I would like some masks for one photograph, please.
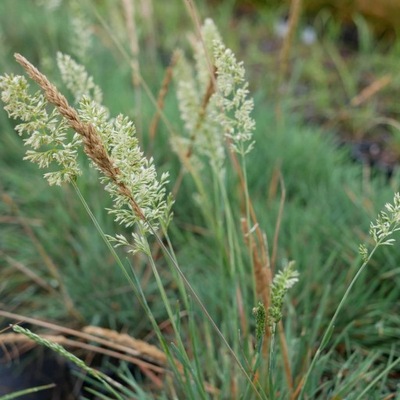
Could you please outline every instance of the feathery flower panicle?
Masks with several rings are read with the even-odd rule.
[[[177,94],[180,111],[189,139],[181,140],[181,143],[185,144],[192,150],[190,154],[206,157],[218,170],[223,171],[223,164],[226,156],[223,142],[228,139],[233,150],[244,156],[254,147],[252,136],[255,124],[250,115],[253,108],[253,101],[248,98],[248,84],[245,79],[245,73],[243,63],[238,63],[232,51],[226,48],[216,27],[211,19],[207,19],[201,29],[201,39],[193,45],[195,64],[194,68],[182,55],[176,69]]]
[[[395,193],[393,203],[386,203],[385,206],[386,211],[381,211],[377,218],[375,223],[371,222],[370,227],[370,234],[374,241],[376,246],[385,245],[393,245],[396,239],[389,237],[400,230],[400,193]],[[367,262],[370,255],[370,253],[366,244],[359,244],[359,252],[364,262]]]
[[[112,140],[110,134],[112,131],[112,120],[108,109],[88,96],[84,95],[78,105],[79,107],[77,111],[81,121],[94,127],[101,140],[102,144],[107,152]]]
[[[298,282],[298,278],[299,274],[294,268],[295,262],[291,260],[283,269],[277,273],[273,280],[271,290],[271,304],[268,310],[268,325],[272,326],[280,321],[282,317],[282,310],[284,298],[287,292],[294,284]]]
[[[85,96],[92,98],[97,103],[101,104],[102,100],[102,90],[94,82],[93,78],[89,75],[84,66],[81,65],[76,62],[68,55],[58,52],[57,55],[57,63],[63,82],[71,93],[72,93],[75,99],[75,103],[79,103],[81,99]]]
[[[134,245],[129,247],[132,252],[148,250],[144,245],[143,235],[150,234],[160,226],[166,229],[171,217],[172,198],[166,195],[166,185],[168,181],[168,174],[164,173],[158,181],[153,159],[147,160],[141,151],[136,137],[134,124],[121,114],[114,119],[110,118],[108,110],[89,96],[96,94],[95,85],[84,69],[66,56],[59,56],[67,83],[71,83],[70,88],[75,89],[75,82],[72,77],[73,72],[66,70],[72,66],[73,71],[78,71],[87,92],[79,95],[80,99],[78,111],[71,107],[66,99],[48,79],[23,57],[16,54],[16,59],[25,69],[29,75],[42,88],[44,95],[39,92],[31,96],[28,91],[29,85],[24,77],[6,75],[0,78],[1,99],[6,103],[5,108],[10,116],[24,122],[17,126],[17,132],[29,134],[25,144],[32,146],[33,150],[28,150],[26,158],[38,163],[41,168],[48,167],[54,160],[65,169],[45,174],[50,184],[68,182],[81,173],[77,160],[77,152],[79,145],[83,144],[84,151],[101,174],[101,180],[112,197],[114,206],[109,212],[114,215],[115,220],[127,227],[138,226],[138,232],[133,233]],[[128,240],[120,235],[112,239],[119,245],[129,245]],[[49,116],[47,110],[51,104],[55,106]],[[47,146],[45,151],[38,151],[44,144]]]
[[[181,117],[184,123],[184,126],[187,132],[192,132],[195,130],[198,118],[198,114],[201,103],[201,98],[198,87],[198,84],[194,76],[193,68],[182,52],[179,52],[178,60],[175,71],[175,78],[177,81],[177,95]]]
[[[81,144],[81,137],[76,133],[71,133],[68,125],[56,108],[49,113],[48,108],[49,103],[40,91],[33,94],[29,92],[30,87],[24,76],[5,75],[0,77],[1,100],[6,104],[4,108],[11,118],[23,121],[15,127],[20,136],[25,135],[24,144],[30,147],[24,158],[37,164],[41,168],[58,168],[57,170],[49,172],[44,175],[50,185],[57,185],[74,180],[78,176],[82,174],[77,161],[78,149]]]
[[[210,82],[214,80],[209,74],[214,72],[212,70],[215,63],[214,60],[214,42],[222,42],[221,36],[217,28],[212,19],[207,18],[201,28],[201,40],[196,41],[193,45],[194,49],[195,69],[200,89],[200,95],[202,99],[205,96]]]
[[[214,115],[207,111],[214,107],[214,100],[212,100],[213,86],[213,81],[210,76],[209,69],[205,63],[202,75],[198,70],[195,71],[187,59],[181,54],[175,70],[175,76],[177,83],[177,95],[181,118],[182,118],[186,132],[186,136],[182,137],[177,137],[172,139],[172,148],[179,154],[184,153],[186,157],[189,153],[192,157],[192,162],[201,169],[203,166],[202,157],[207,158],[207,162],[213,163],[217,170],[223,171],[223,164],[225,156],[223,142],[223,138],[219,133],[221,130],[221,125]],[[197,45],[195,50],[204,52],[203,48]]]
[[[172,198],[166,198],[166,191],[165,187],[168,182],[169,174],[163,173],[158,181],[153,160],[145,157],[139,146],[134,125],[132,121],[120,114],[114,119],[110,119],[107,109],[85,96],[79,104],[78,114],[83,122],[91,123],[101,138],[104,146],[118,172],[118,184],[106,174],[100,178],[113,199],[114,208],[107,210],[115,217],[115,221],[129,228],[139,223],[146,233],[150,231],[149,222],[152,227],[157,229],[160,222],[163,227],[168,226],[171,216]],[[120,189],[120,183],[131,193],[135,193],[134,198],[146,218],[144,219],[131,211],[131,199],[126,196],[121,196]],[[120,238],[115,241],[122,246],[127,243]]]
[[[368,260],[368,256],[369,254],[367,246],[364,244],[360,244],[359,247],[359,254],[361,255],[363,262],[367,262]]]
[[[377,218],[376,223],[371,223],[370,228],[370,233],[376,244],[387,245],[392,245],[395,241],[395,239],[389,237],[395,232],[400,230],[400,193],[395,193],[393,201],[393,204],[387,203],[385,206],[386,212],[382,210]]]
[[[89,21],[82,5],[82,1],[78,0],[70,0],[69,5],[71,9],[70,32],[69,39],[70,37],[70,47],[72,50],[74,55],[82,62],[87,60],[90,48],[92,47],[92,40],[93,34]]]
[[[255,122],[250,115],[254,107],[253,100],[248,98],[248,84],[245,78],[245,70],[243,66],[243,62],[237,62],[234,53],[229,49],[219,40],[214,43],[214,56],[217,73],[217,89],[215,95],[218,108],[223,112],[219,112],[219,119],[224,130],[225,135],[231,140],[232,149],[243,156],[251,151],[255,143],[252,139],[255,126]]]

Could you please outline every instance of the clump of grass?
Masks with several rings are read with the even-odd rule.
[[[195,66],[183,56],[178,63],[176,77],[180,106],[187,130],[183,138],[173,137],[174,146],[182,163],[182,176],[193,180],[195,202],[202,214],[206,232],[212,244],[203,251],[208,258],[204,271],[219,289],[218,296],[205,303],[180,268],[166,228],[171,218],[172,199],[167,195],[167,176],[163,175],[158,180],[153,161],[145,159],[135,139],[134,124],[123,116],[111,118],[106,108],[100,104],[99,91],[84,71],[67,56],[59,56],[59,64],[65,67],[63,74],[66,86],[72,89],[77,107],[72,107],[49,80],[21,56],[16,57],[44,92],[31,95],[23,77],[5,76],[1,82],[2,92],[7,102],[21,90],[19,99],[9,111],[22,120],[18,131],[32,133],[25,141],[33,147],[26,156],[44,167],[55,166],[45,177],[54,185],[70,181],[80,195],[75,183],[82,171],[78,155],[81,144],[113,199],[115,204],[109,211],[124,226],[123,233],[110,236],[101,233],[145,311],[174,372],[174,381],[165,383],[165,393],[188,398],[203,398],[223,396],[231,398],[274,398],[287,395],[295,400],[302,389],[304,395],[313,395],[320,386],[319,374],[324,368],[313,368],[317,364],[323,367],[326,360],[317,353],[304,381],[304,366],[294,378],[291,368],[292,363],[308,362],[308,354],[302,359],[285,351],[286,336],[290,336],[290,327],[286,333],[281,320],[284,294],[297,279],[292,262],[273,278],[271,272],[276,263],[276,247],[270,261],[267,241],[256,215],[248,187],[247,169],[254,145],[254,122],[251,116],[252,102],[248,95],[243,66],[224,45],[212,22],[208,21],[198,34],[198,40],[194,42]],[[111,246],[112,242],[137,255],[144,255],[153,272],[163,305],[168,315],[169,334],[162,331],[139,277],[133,267],[125,265]],[[154,238],[170,266],[175,285],[175,293],[166,292],[163,273],[154,261],[152,243]],[[282,364],[278,364],[274,344],[276,327],[281,341]],[[226,184],[234,175],[238,181],[240,190],[236,191]],[[350,286],[330,324],[333,324],[351,288]],[[332,330],[328,328],[321,345],[325,346]],[[222,349],[214,338],[216,332],[225,345]],[[199,315],[192,303],[194,299],[204,314]],[[327,300],[326,294],[318,312],[322,313]],[[293,336],[290,349],[294,354],[296,347]],[[284,375],[277,370],[283,363],[285,368]],[[315,372],[313,386],[308,382]],[[251,309],[255,306],[255,319],[251,315]],[[309,335],[318,338],[319,331]],[[304,202],[309,196],[304,190]],[[28,119],[32,111],[35,118]],[[288,383],[286,388],[282,374]],[[203,366],[207,360],[207,370]]]
[[[186,371],[195,378],[186,349],[162,280],[153,260],[147,236],[154,235],[175,270],[181,295],[186,299],[188,290],[228,349],[247,382],[247,387],[259,395],[263,389],[250,378],[250,374],[237,355],[239,342],[235,338],[235,349],[232,348],[183,273],[175,259],[173,249],[167,249],[156,232],[159,227],[168,239],[167,227],[171,217],[172,198],[166,195],[167,174],[162,175],[158,182],[152,160],[147,160],[140,151],[133,123],[121,115],[114,119],[109,118],[107,109],[99,103],[101,96],[100,90],[84,70],[67,56],[58,55],[58,63],[65,83],[72,91],[79,108],[75,109],[49,80],[21,55],[16,54],[16,59],[42,90],[31,95],[28,82],[22,76],[4,75],[0,81],[2,99],[6,104],[5,108],[11,117],[23,120],[16,128],[19,134],[28,134],[24,144],[31,146],[25,158],[38,164],[40,168],[48,168],[55,163],[57,169],[44,174],[50,185],[72,183],[80,197],[75,181],[82,172],[78,160],[78,150],[81,145],[94,166],[101,174],[101,181],[113,199],[113,208],[108,211],[114,215],[116,222],[134,230],[130,239],[118,233],[114,237],[103,235],[107,243],[113,242],[133,253],[141,252],[148,256],[162,299],[174,331],[182,364],[190,369]],[[253,147],[252,133],[254,122],[250,116],[253,104],[248,95],[242,64],[237,62],[232,52],[223,45],[211,20],[205,23],[201,38],[207,38],[207,46],[202,51],[199,44],[198,51],[212,52],[211,66],[215,64],[216,75],[208,77],[209,65],[200,65],[200,58],[197,72],[203,81],[214,82],[214,89],[205,91],[206,100],[199,104],[195,115],[200,115],[200,127],[207,117],[212,121],[208,126],[207,136],[203,137],[204,146],[196,145],[194,149],[205,149],[212,136],[219,135],[219,152],[206,153],[212,163],[220,200],[227,205],[226,224],[214,226],[221,242],[221,250],[225,245],[221,233],[227,228],[230,264],[229,273],[233,283],[236,279],[235,272],[237,263],[244,272],[239,249],[241,238],[233,233],[234,218],[221,175],[223,161],[216,153],[223,154],[226,141],[228,152],[240,155],[242,163],[241,178],[245,193],[246,217],[249,222],[254,217],[246,183],[245,157]],[[168,356],[170,354],[138,281],[132,281],[123,265],[119,262],[148,315]],[[271,305],[277,309],[282,307],[282,296],[276,302],[273,297]],[[204,377],[198,382],[200,394],[205,392]],[[207,194],[199,183],[199,188],[205,196]],[[184,300],[185,307],[189,307],[188,301]],[[238,291],[246,290],[238,285]],[[245,355],[252,358],[251,351]],[[210,219],[220,216],[209,215]]]

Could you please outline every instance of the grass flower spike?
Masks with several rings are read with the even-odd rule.
[[[388,203],[385,205],[386,211],[383,211],[382,210],[375,223],[371,223],[370,229],[370,233],[374,240],[376,244],[387,245],[392,245],[396,241],[392,238],[389,238],[393,233],[400,230],[400,194],[396,193],[393,200],[393,204]]]
[[[58,109],[54,109],[49,113],[48,108],[48,102],[44,95],[38,91],[33,94],[29,94],[29,84],[24,76],[5,75],[0,77],[1,100],[6,104],[5,109],[10,117],[23,121],[15,127],[20,137],[27,133],[28,137],[24,139],[25,145],[30,147],[24,158],[37,164],[41,168],[47,168],[51,167],[54,171],[44,174],[50,185],[60,185],[65,182],[70,182],[80,175],[81,171],[77,161],[78,150],[82,141],[79,133],[71,133],[67,122],[62,116]]]
[[[79,103],[85,95],[86,96],[92,98],[96,103],[101,104],[103,95],[100,87],[95,84],[93,78],[88,73],[84,67],[76,62],[68,55],[58,52],[57,55],[57,64],[63,81],[66,86],[75,97],[75,103]]]
[[[400,193],[395,193],[393,200],[393,204],[387,203],[385,205],[386,211],[381,211],[376,219],[375,223],[371,222],[369,232],[375,244],[374,250],[381,245],[394,245],[395,239],[390,237],[396,232],[400,230]],[[372,252],[370,252],[366,244],[363,243],[359,245],[359,253],[362,257],[363,261],[366,262],[372,256]]]
[[[264,306],[262,302],[259,302],[257,306],[253,308],[253,314],[255,318],[256,322],[256,336],[257,340],[259,340],[264,337],[265,332],[266,320],[266,311]]]
[[[201,40],[196,41],[193,46],[195,63],[194,69],[188,60],[181,55],[176,70],[177,94],[181,116],[186,130],[191,135],[189,139],[185,138],[173,139],[180,141],[174,144],[175,150],[184,147],[189,149],[188,153],[198,157],[204,156],[221,171],[225,158],[224,142],[227,138],[233,150],[244,156],[253,149],[254,143],[252,139],[255,123],[250,114],[253,108],[253,100],[248,98],[248,84],[245,79],[245,71],[242,63],[237,61],[232,51],[225,46],[215,25],[211,19],[207,19],[201,29]]]
[[[170,219],[172,200],[166,197],[167,174],[163,174],[158,182],[153,160],[145,158],[139,147],[133,123],[121,114],[114,119],[110,118],[107,109],[97,102],[101,95],[100,91],[87,74],[85,70],[68,57],[59,54],[58,61],[63,77],[79,103],[78,111],[71,107],[66,99],[48,79],[23,57],[17,54],[16,59],[24,68],[32,79],[42,88],[44,95],[39,92],[33,95],[29,95],[29,85],[24,77],[7,75],[0,78],[0,88],[6,111],[12,117],[24,121],[15,128],[20,134],[25,133],[29,135],[24,144],[32,146],[33,150],[28,150],[25,158],[37,163],[40,168],[47,168],[54,161],[64,168],[60,171],[44,174],[50,184],[61,184],[72,180],[81,173],[77,160],[78,148],[83,143],[85,153],[102,175],[101,179],[113,199],[114,206],[110,213],[114,215],[116,221],[130,228],[136,224],[140,230],[140,235],[150,234],[161,225],[165,228]],[[143,250],[142,242],[137,235],[133,234],[135,245],[130,247],[132,251]],[[128,245],[128,240],[119,235],[113,239],[119,244]],[[47,110],[49,105],[56,106],[49,115]],[[38,151],[43,145],[47,146],[45,151]]]
[[[73,53],[81,62],[85,62],[88,60],[93,44],[93,34],[91,26],[90,21],[87,16],[84,8],[84,4],[78,0],[72,0],[68,3],[71,10],[70,31],[69,29],[70,34],[69,37],[71,45],[71,49]]]
[[[281,320],[282,316],[282,309],[284,298],[287,292],[298,280],[299,273],[294,268],[295,263],[292,261],[285,266],[285,268],[277,273],[273,280],[271,294],[271,305],[268,310],[268,324],[271,326],[277,323]]]
[[[255,122],[250,115],[254,105],[252,99],[247,98],[249,93],[248,88],[248,84],[245,79],[245,70],[243,66],[243,62],[237,62],[234,53],[221,42],[216,41],[214,44],[214,52],[213,52],[217,74],[217,89],[215,95],[218,108],[224,111],[219,114],[219,119],[224,130],[225,136],[231,140],[232,149],[243,156],[251,151],[254,145],[254,141],[252,139],[255,126]]]

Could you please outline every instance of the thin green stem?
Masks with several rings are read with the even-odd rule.
[[[331,320],[325,332],[318,348],[313,358],[304,380],[302,388],[298,399],[302,399],[309,378],[312,371],[317,361],[321,355],[323,350],[327,345],[333,332],[335,322],[347,299],[355,283],[370,261],[373,255],[377,249],[382,243],[383,239],[377,243],[372,250],[357,272],[348,286]]]
[[[257,347],[256,350],[256,358],[252,369],[252,373],[251,377],[253,381],[255,377],[260,364],[262,359],[262,349],[264,337],[261,337],[258,341]],[[250,387],[249,383],[248,385],[247,383],[246,390],[241,398],[245,399],[247,398],[247,394]]]
[[[250,258],[250,264],[253,271],[255,270],[254,259],[254,255],[252,249],[252,244],[253,238],[251,234],[250,234],[253,224],[251,217],[250,197],[248,187],[248,180],[247,173],[246,160],[245,155],[242,155],[242,166],[243,186],[245,202],[245,210],[246,216],[247,226],[249,230],[249,249],[248,253]],[[254,305],[257,301],[257,297],[256,282],[256,277],[254,273],[252,274],[253,284],[253,299]]]
[[[119,267],[128,281],[136,297],[146,313],[151,323],[159,341],[165,353],[170,361],[170,363],[177,377],[181,376],[176,367],[175,363],[168,347],[166,344],[158,325],[148,304],[145,296],[141,288],[140,283],[135,274],[133,278],[130,276],[120,258],[99,224],[75,182],[73,182],[73,186],[79,198],[97,230],[104,241]],[[152,260],[150,256],[150,260]]]
[[[0,397],[0,400],[10,400],[30,394],[45,390],[50,389],[56,386],[55,384],[49,384],[47,385],[34,387],[14,392]]]
[[[276,329],[276,325],[274,322],[271,329],[270,341],[269,344],[268,369],[268,385],[270,385],[272,381],[272,375],[274,359],[275,345]]]
[[[153,226],[149,225],[151,230],[155,237],[157,241],[166,255],[171,261],[173,266],[176,270],[183,281],[189,292],[193,297],[203,313],[210,323],[215,331],[230,353],[237,364],[239,368],[251,385],[258,398],[262,399],[261,395],[251,378],[243,366],[238,357],[228,342],[207,310],[204,304],[188,280],[176,261],[167,248],[159,236],[152,227]]]

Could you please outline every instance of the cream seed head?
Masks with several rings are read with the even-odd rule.
[[[282,317],[282,310],[284,298],[287,292],[294,284],[298,282],[299,273],[294,269],[295,261],[290,261],[283,269],[276,274],[273,280],[271,290],[271,304],[268,310],[268,325],[272,326],[280,321]]]
[[[67,87],[72,90],[75,100],[79,102],[77,109],[71,107],[66,99],[49,80],[21,55],[16,55],[17,61],[22,65],[29,75],[43,90],[30,95],[28,81],[23,76],[5,75],[0,78],[1,97],[9,116],[22,121],[16,128],[17,132],[26,136],[25,145],[29,146],[25,158],[38,164],[40,168],[47,168],[54,164],[58,165],[58,170],[45,173],[45,177],[50,184],[61,184],[73,180],[82,173],[77,158],[79,147],[83,144],[84,151],[101,174],[100,178],[113,200],[113,207],[109,210],[117,222],[129,228],[139,224],[140,235],[151,234],[161,226],[165,229],[171,218],[172,197],[167,195],[168,174],[164,173],[159,180],[156,172],[153,160],[145,157],[139,147],[134,124],[126,117],[120,115],[115,118],[110,118],[108,110],[98,102],[101,97],[101,92],[84,68],[67,56],[58,54],[58,64]],[[135,244],[131,247],[131,251],[144,250],[141,239],[134,232],[133,236]],[[119,235],[113,238],[117,244],[127,244],[128,240]]]
[[[179,140],[179,145],[174,144],[172,148],[179,149],[183,145],[191,149],[190,155],[201,160],[205,157],[209,163],[215,166],[215,170],[223,172],[223,165],[226,157],[225,142],[227,138],[232,150],[244,156],[254,147],[253,134],[255,123],[251,116],[253,105],[252,99],[248,98],[248,84],[245,79],[245,71],[242,63],[236,61],[234,53],[223,44],[220,34],[212,20],[207,19],[201,29],[201,39],[194,43],[194,66],[182,55],[176,68],[177,94],[181,117],[184,123],[187,137],[173,140]]]

